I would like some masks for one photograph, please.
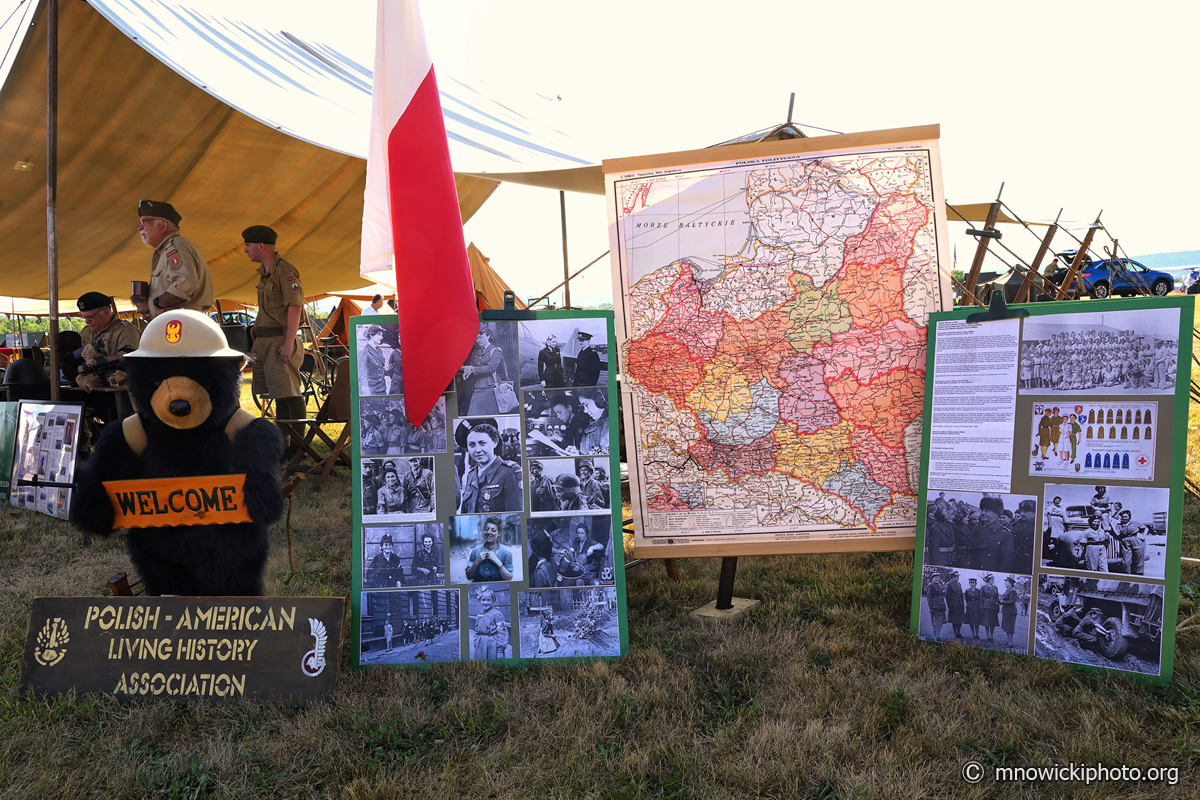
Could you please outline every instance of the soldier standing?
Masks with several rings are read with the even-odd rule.
[[[307,416],[299,370],[304,356],[303,347],[297,339],[299,327],[304,317],[302,287],[298,271],[276,252],[277,233],[266,225],[255,225],[243,230],[244,251],[252,262],[259,264],[257,295],[259,311],[252,331],[254,342],[252,351],[253,379],[257,392],[268,394],[275,402],[277,419],[301,419]],[[290,461],[300,448],[299,434],[293,433],[291,442],[284,453],[284,459]]]
[[[213,304],[213,287],[207,263],[196,247],[181,235],[178,226],[182,218],[168,202],[141,200],[139,204],[139,234],[144,243],[154,248],[149,294],[149,313],[152,318],[166,310],[178,308],[207,312]]]

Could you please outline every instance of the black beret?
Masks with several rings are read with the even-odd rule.
[[[278,235],[274,230],[267,226],[263,225],[254,225],[245,229],[242,233],[242,237],[245,243],[260,243],[264,244],[275,245],[277,241]]]
[[[77,307],[80,312],[86,312],[109,307],[112,302],[112,298],[100,292],[88,292],[81,296],[77,301]]]
[[[139,200],[138,213],[139,217],[155,217],[165,219],[177,225],[181,222],[181,217],[171,204],[161,201]]]
[[[485,424],[491,426],[499,431],[499,425],[497,421],[494,417],[485,417],[487,418],[465,419],[460,420],[455,432],[455,440],[457,447],[465,451],[467,437],[474,428]]]

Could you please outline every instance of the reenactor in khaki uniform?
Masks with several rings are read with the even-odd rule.
[[[257,288],[258,312],[253,330],[252,366],[255,391],[274,398],[277,419],[301,419],[307,416],[299,370],[304,356],[303,346],[297,339],[297,333],[304,316],[304,296],[299,274],[294,266],[280,257],[276,250],[277,233],[265,225],[255,225],[243,230],[244,250],[252,262],[258,263],[259,283]],[[294,437],[283,457],[290,461],[301,445]]]
[[[107,382],[117,386],[124,381],[124,370],[119,367],[105,369],[108,365],[138,348],[141,335],[136,327],[118,318],[112,307],[112,298],[99,292],[88,292],[78,299],[77,306],[86,325],[82,335],[82,347],[79,354],[93,371],[80,375],[78,382],[80,386],[89,390]]]
[[[180,235],[178,225],[182,218],[168,202],[141,200],[139,204],[139,233],[143,242],[154,247],[149,293],[149,313],[152,318],[169,309],[181,308],[207,312],[213,305],[213,287],[207,263],[194,245]]]

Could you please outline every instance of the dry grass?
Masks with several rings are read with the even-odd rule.
[[[350,671],[346,657],[336,702],[307,709],[119,700],[95,696],[36,699],[18,692],[19,662],[32,596],[101,593],[107,576],[129,566],[120,536],[82,549],[69,527],[37,514],[0,508],[0,552],[8,579],[0,591],[0,641],[5,667],[0,686],[0,796],[8,798],[303,798],[691,798],[1194,797],[1192,769],[1200,754],[1200,630],[1186,631],[1177,643],[1174,685],[1157,689],[1030,658],[918,642],[907,632],[913,558],[907,553],[741,559],[736,593],[763,600],[748,620],[722,625],[692,621],[686,612],[713,599],[720,564],[714,560],[684,560],[682,581],[671,582],[657,562],[637,567],[627,575],[631,651],[614,662],[510,668],[455,663],[418,670]],[[287,545],[282,526],[274,532],[267,591],[276,594],[348,594],[350,585],[350,510],[348,473],[339,469],[320,493],[302,485],[291,515],[296,569],[288,583]],[[1095,763],[1179,767],[1180,785],[1060,783],[968,786],[959,773],[968,758],[992,765]],[[1198,508],[1188,505],[1183,554],[1199,556]],[[1181,617],[1193,611],[1200,570],[1187,565]]]

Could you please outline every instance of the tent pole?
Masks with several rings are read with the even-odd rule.
[[[570,278],[568,263],[567,236],[565,201],[565,191],[560,190],[560,208],[562,231],[563,263],[564,267],[564,308],[571,309],[570,290],[569,282]]]
[[[60,399],[57,345],[58,323],[58,288],[57,226],[56,203],[57,164],[58,12],[58,0],[47,0],[47,162],[46,166],[48,271],[50,399],[55,402]]]

